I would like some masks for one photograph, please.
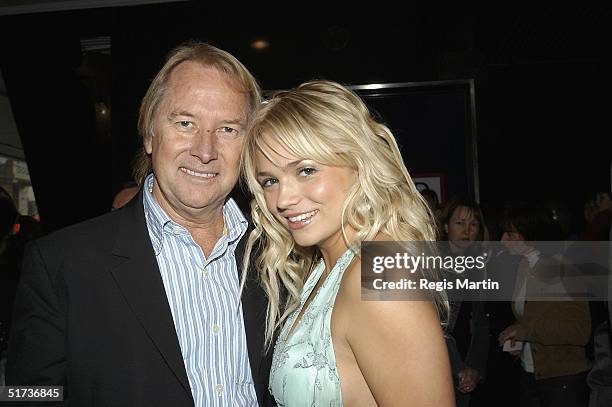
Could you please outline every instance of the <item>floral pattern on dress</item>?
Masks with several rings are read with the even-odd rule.
[[[275,344],[269,385],[269,389],[280,407],[316,407],[323,406],[338,407],[342,406],[341,389],[331,335],[331,318],[335,300],[344,272],[354,257],[354,253],[350,248],[338,260],[304,312],[301,319],[289,337],[289,332],[309,296],[319,280],[325,268],[323,260],[316,267],[306,281],[301,297],[301,303],[287,319]]]

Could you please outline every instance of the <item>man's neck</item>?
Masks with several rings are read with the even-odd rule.
[[[189,213],[175,210],[167,201],[159,196],[160,192],[154,185],[152,193],[154,198],[170,219],[187,229],[196,243],[199,245],[206,257],[210,256],[219,238],[223,235],[225,223],[223,211],[223,205],[218,205],[214,207],[204,208],[196,213]]]
[[[208,226],[203,226],[199,225],[191,227],[185,226],[190,233],[195,242],[200,246],[206,258],[208,258],[212,252],[218,240],[223,236],[225,228],[225,223],[223,214],[222,212],[220,217]]]

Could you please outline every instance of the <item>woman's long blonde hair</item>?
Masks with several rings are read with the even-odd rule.
[[[435,221],[423,198],[416,188],[404,164],[396,140],[388,128],[374,119],[365,104],[355,93],[335,82],[314,79],[288,91],[277,92],[255,113],[246,136],[241,160],[243,179],[254,196],[250,206],[254,229],[247,241],[243,267],[247,270],[252,252],[257,254],[255,265],[269,300],[267,312],[265,334],[266,346],[270,345],[275,331],[299,304],[302,289],[309,272],[320,256],[317,247],[299,247],[289,232],[267,209],[262,187],[257,180],[256,153],[267,146],[263,136],[276,140],[289,152],[300,158],[310,159],[327,166],[346,166],[357,170],[357,181],[349,193],[343,208],[342,230],[348,224],[356,233],[352,240],[345,243],[358,251],[361,242],[375,239],[381,233],[397,241],[432,241],[436,239]],[[445,293],[437,293],[434,298],[440,314],[446,314],[448,308]]]

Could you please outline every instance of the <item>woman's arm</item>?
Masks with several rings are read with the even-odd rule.
[[[439,319],[433,303],[424,301],[361,301],[359,262],[355,262],[351,268],[357,267],[357,272],[350,273],[344,283],[351,286],[346,290],[349,314],[345,335],[362,373],[376,401],[379,406],[393,406],[446,407],[455,405],[451,374],[448,354]]]

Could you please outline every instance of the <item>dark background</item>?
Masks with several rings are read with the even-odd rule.
[[[470,7],[456,10],[420,8],[408,1],[401,11],[376,6],[375,10],[359,9],[354,17],[344,14],[332,17],[328,9],[319,9],[313,4],[304,9],[276,10],[273,14],[236,5],[227,10],[213,10],[208,3],[189,2],[131,7],[121,7],[0,17],[0,64],[27,159],[39,210],[48,231],[107,211],[118,186],[129,178],[130,161],[139,144],[136,129],[138,105],[153,76],[159,69],[168,50],[189,38],[207,41],[234,54],[252,71],[264,89],[289,88],[311,78],[325,78],[351,84],[475,79],[480,200],[486,208],[496,208],[510,200],[535,200],[566,207],[572,218],[572,230],[582,227],[581,210],[585,195],[595,185],[609,185],[611,148],[611,103],[612,9],[562,4],[552,8]],[[80,38],[110,36],[112,55],[89,55],[84,75]],[[425,151],[418,159],[464,153],[441,141],[433,151]],[[95,103],[103,99],[112,113],[112,121],[96,122]],[[260,37],[270,41],[270,49],[257,52],[249,44]]]
[[[403,158],[415,182],[422,182],[419,177],[441,177],[441,185],[438,197],[442,207],[452,195],[461,195],[477,198],[479,194],[478,188],[477,158],[474,153],[476,142],[476,130],[474,116],[473,80],[442,80],[444,81],[397,83],[384,85],[379,89],[366,89],[362,86],[355,87],[356,92],[361,96],[377,119],[386,123],[392,130]]]

